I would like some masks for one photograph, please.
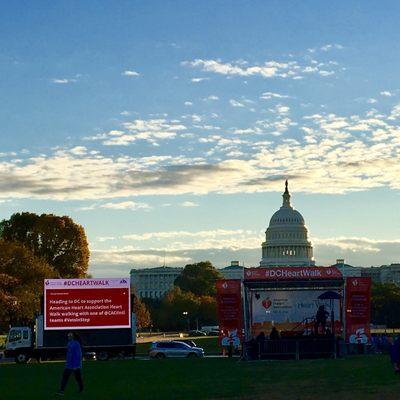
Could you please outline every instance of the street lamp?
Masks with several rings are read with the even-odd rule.
[[[187,318],[188,331],[190,331],[190,326],[189,313],[187,311],[183,311],[183,316]]]

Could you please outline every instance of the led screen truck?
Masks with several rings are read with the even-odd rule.
[[[95,353],[98,360],[106,360],[110,357],[118,355],[125,356],[134,356],[136,348],[136,317],[132,311],[133,301],[130,292],[130,278],[102,278],[100,279],[45,279],[44,284],[44,293],[42,305],[42,314],[37,316],[33,327],[14,326],[10,329],[6,343],[5,357],[13,358],[19,363],[26,363],[32,358],[43,360],[65,357],[67,342],[67,333],[72,332],[78,334],[82,344],[84,354]]]

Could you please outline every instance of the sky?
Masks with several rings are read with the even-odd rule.
[[[94,276],[127,276],[131,268],[163,266],[179,266],[207,259],[222,268],[235,259],[247,266],[258,266],[261,256],[261,246],[270,217],[281,206],[285,179],[289,179],[293,205],[305,217],[317,265],[329,265],[343,257],[350,265],[367,266],[400,262],[400,60],[399,23],[400,3],[396,1],[123,1],[3,1],[0,17],[0,219],[9,218],[13,213],[25,211],[70,216],[85,228],[91,249],[90,273]]]

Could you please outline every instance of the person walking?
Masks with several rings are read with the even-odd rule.
[[[390,347],[390,356],[393,367],[396,374],[400,374],[400,336],[398,336],[393,342]]]
[[[70,377],[73,372],[78,385],[80,394],[83,390],[82,367],[82,349],[80,341],[78,336],[74,333],[70,332],[67,337],[68,337],[67,353],[66,358],[66,363],[65,368],[63,373],[59,390],[57,393],[59,395],[64,395],[64,391]]]

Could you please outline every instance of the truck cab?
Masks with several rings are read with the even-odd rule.
[[[9,332],[7,337],[5,353],[6,357],[14,357],[16,362],[21,363],[27,362],[31,356],[33,344],[32,341],[32,330],[28,327],[12,327]]]

